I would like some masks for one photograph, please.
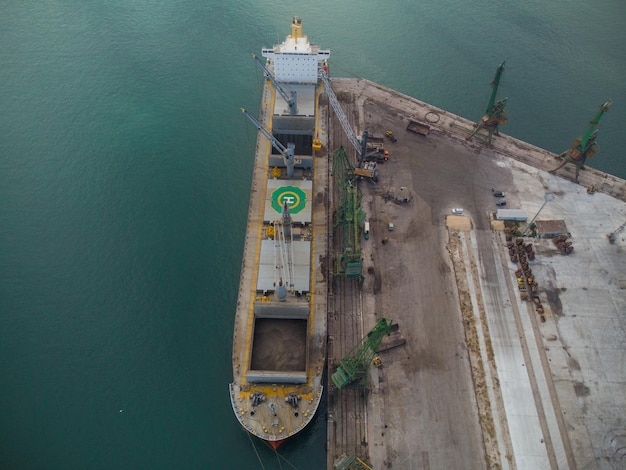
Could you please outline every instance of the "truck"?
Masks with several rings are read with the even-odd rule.
[[[368,221],[365,221],[364,226],[364,236],[365,240],[367,240],[369,239],[370,225]]]
[[[365,161],[374,161],[378,163],[383,163],[389,160],[389,152],[381,148],[368,147],[368,153],[366,154]]]

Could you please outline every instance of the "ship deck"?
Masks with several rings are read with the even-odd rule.
[[[281,159],[272,154],[270,142],[259,133],[257,141],[242,265],[233,336],[233,382],[229,388],[234,412],[244,428],[258,437],[268,441],[279,441],[297,433],[311,421],[322,398],[326,341],[327,269],[326,256],[328,232],[328,198],[326,194],[329,169],[327,158],[325,119],[317,112],[317,91],[314,86],[298,87],[299,98],[303,100],[299,107],[307,116],[293,118],[276,116],[272,113],[282,104],[275,98],[273,88],[266,82],[263,92],[259,121],[275,133],[290,132],[300,136],[300,143],[296,145],[296,155],[303,168],[296,168],[293,178],[275,178],[271,170]],[[297,295],[289,295],[285,302],[276,302],[271,291],[275,290],[273,244],[266,231],[278,217],[271,194],[282,187],[287,187],[299,196],[306,195],[304,206],[292,214],[294,238],[295,278],[293,289]],[[311,125],[324,145],[315,155],[299,155],[312,141],[312,137],[302,130]],[[288,402],[297,398],[297,407]]]

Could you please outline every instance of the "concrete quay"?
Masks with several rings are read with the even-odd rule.
[[[473,122],[362,79],[332,78],[332,86],[357,133],[365,129],[377,136],[391,129],[399,141],[387,144],[391,161],[378,166],[381,178],[377,186],[365,181],[359,183],[371,230],[370,239],[362,242],[365,281],[360,291],[347,281],[337,282],[329,297],[328,346],[329,367],[384,315],[397,321],[407,344],[382,353],[383,368],[370,367],[367,394],[329,390],[328,419],[328,468],[343,453],[358,456],[375,468],[500,468],[515,469],[592,468],[605,469],[626,467],[626,231],[611,245],[606,236],[626,221],[626,181],[588,167],[580,175],[580,185],[571,181],[575,171],[567,166],[554,175],[547,172],[558,165],[558,156],[503,134],[494,138],[493,147],[486,147],[479,136],[467,141]],[[492,220],[496,207],[492,187],[505,192],[508,208],[524,209],[532,218],[543,204],[545,191],[556,195],[543,208],[537,220],[564,220],[573,243],[574,253],[562,256],[550,239],[527,238],[537,256],[530,262],[545,313],[542,320],[531,303],[520,299],[515,273],[517,266],[509,258],[504,234]],[[330,150],[342,145],[355,155],[334,116],[330,112],[328,141]],[[389,190],[407,187],[414,196],[409,204],[396,204],[387,197]],[[405,130],[409,119],[431,125],[426,137]],[[449,216],[453,207],[465,209],[462,217]],[[593,184],[597,192],[589,195],[585,189]],[[394,232],[388,232],[387,223],[394,222]]]

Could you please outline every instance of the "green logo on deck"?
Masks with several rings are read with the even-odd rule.
[[[271,203],[273,209],[278,213],[282,213],[282,208],[285,201],[288,205],[291,214],[296,214],[304,209],[306,202],[306,193],[301,188],[290,186],[285,186],[276,189],[272,192]]]

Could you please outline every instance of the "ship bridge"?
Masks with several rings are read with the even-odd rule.
[[[274,73],[277,81],[287,83],[317,83],[318,75],[318,65],[320,61],[327,60],[330,56],[330,50],[322,50],[316,45],[310,43],[306,35],[302,35],[302,21],[296,16],[291,23],[292,34],[287,36],[284,42],[271,48],[262,48],[262,56],[272,60],[274,64]]]

